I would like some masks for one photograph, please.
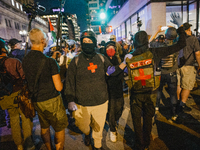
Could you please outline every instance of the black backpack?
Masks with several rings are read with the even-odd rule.
[[[12,78],[11,76],[7,71],[4,64],[4,63],[6,59],[7,61],[8,57],[3,57],[5,58],[0,59],[0,97],[2,97],[6,95],[10,95],[12,92],[13,86],[12,82]]]

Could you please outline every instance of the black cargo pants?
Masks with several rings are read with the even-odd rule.
[[[140,93],[142,94],[135,93],[131,93],[130,102],[130,106],[132,117],[134,127],[135,137],[135,148],[138,150],[142,150],[150,145],[150,139],[152,127],[152,118],[154,115],[155,111],[153,101],[152,101],[155,96],[156,95],[151,92],[147,93]],[[141,117],[143,117],[143,125],[141,122]]]

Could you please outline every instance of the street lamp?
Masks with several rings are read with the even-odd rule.
[[[25,41],[25,36],[27,35],[27,31],[26,30],[23,30],[19,31],[19,33],[23,39],[24,43]]]
[[[103,11],[100,15],[101,20],[102,19],[105,19],[106,17],[106,15]]]

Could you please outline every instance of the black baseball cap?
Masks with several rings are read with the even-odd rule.
[[[187,22],[183,24],[184,30],[188,30],[192,25]]]
[[[23,42],[18,40],[14,38],[12,39],[10,39],[8,43],[10,46],[13,46],[18,43],[19,43]]]

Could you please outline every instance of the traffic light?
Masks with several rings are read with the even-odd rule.
[[[99,33],[102,33],[101,26],[99,26]]]
[[[99,33],[103,33],[103,34],[107,33],[111,33],[113,30],[112,31],[112,26],[108,26],[102,25],[103,26],[99,26]]]
[[[107,26],[106,28],[106,32],[109,33],[110,33],[114,30],[112,30],[112,26]]]

